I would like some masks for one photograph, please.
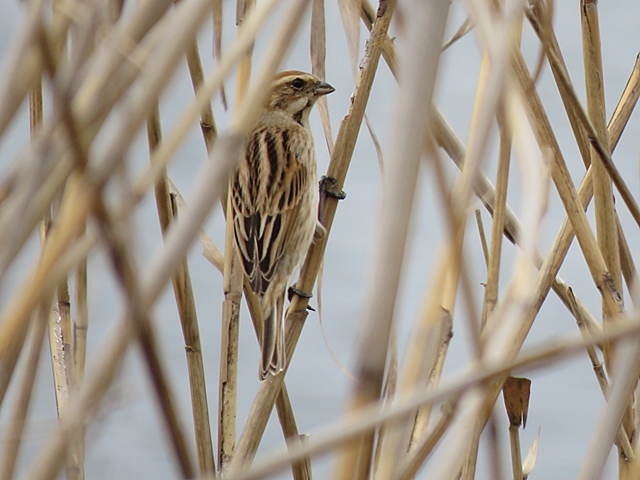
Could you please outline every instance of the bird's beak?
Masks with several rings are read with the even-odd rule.
[[[335,88],[333,87],[329,84],[325,82],[318,82],[314,88],[315,95],[319,97],[320,96],[324,95],[329,94],[335,91]]]

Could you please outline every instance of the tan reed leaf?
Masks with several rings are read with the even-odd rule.
[[[338,0],[338,4],[343,27],[347,41],[350,61],[354,77],[355,78],[358,67],[358,63],[360,43],[360,38],[359,5],[357,0]]]
[[[522,470],[525,480],[528,476],[533,470],[535,466],[537,460],[538,452],[538,448],[540,436],[541,429],[539,426],[537,434],[535,438],[530,447],[526,457],[522,463]]]

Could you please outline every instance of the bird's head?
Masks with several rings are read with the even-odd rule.
[[[291,115],[299,124],[305,124],[311,109],[319,97],[330,93],[335,90],[332,86],[311,74],[299,71],[286,71],[280,73],[274,78],[272,88],[267,101],[267,108],[271,110],[279,110]]]

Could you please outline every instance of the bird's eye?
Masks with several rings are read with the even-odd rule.
[[[298,78],[295,78],[291,83],[291,85],[294,89],[299,90],[303,88],[305,84],[305,83],[302,79]]]

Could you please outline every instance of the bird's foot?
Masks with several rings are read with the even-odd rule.
[[[342,190],[335,190],[338,183],[334,177],[328,176],[323,176],[320,180],[319,184],[320,190],[321,195],[323,195],[334,198],[338,200],[342,200],[346,198],[346,193]]]
[[[313,297],[313,295],[291,286],[288,290],[287,293],[288,301],[289,299],[290,303],[294,295],[298,296],[302,298],[309,299]],[[312,307],[308,305],[307,304],[306,310],[311,311],[317,311]]]
[[[305,292],[295,287],[292,286],[288,288],[288,294],[287,296],[289,301],[291,301],[294,295],[305,299],[309,299],[313,297],[314,296],[310,293]]]

